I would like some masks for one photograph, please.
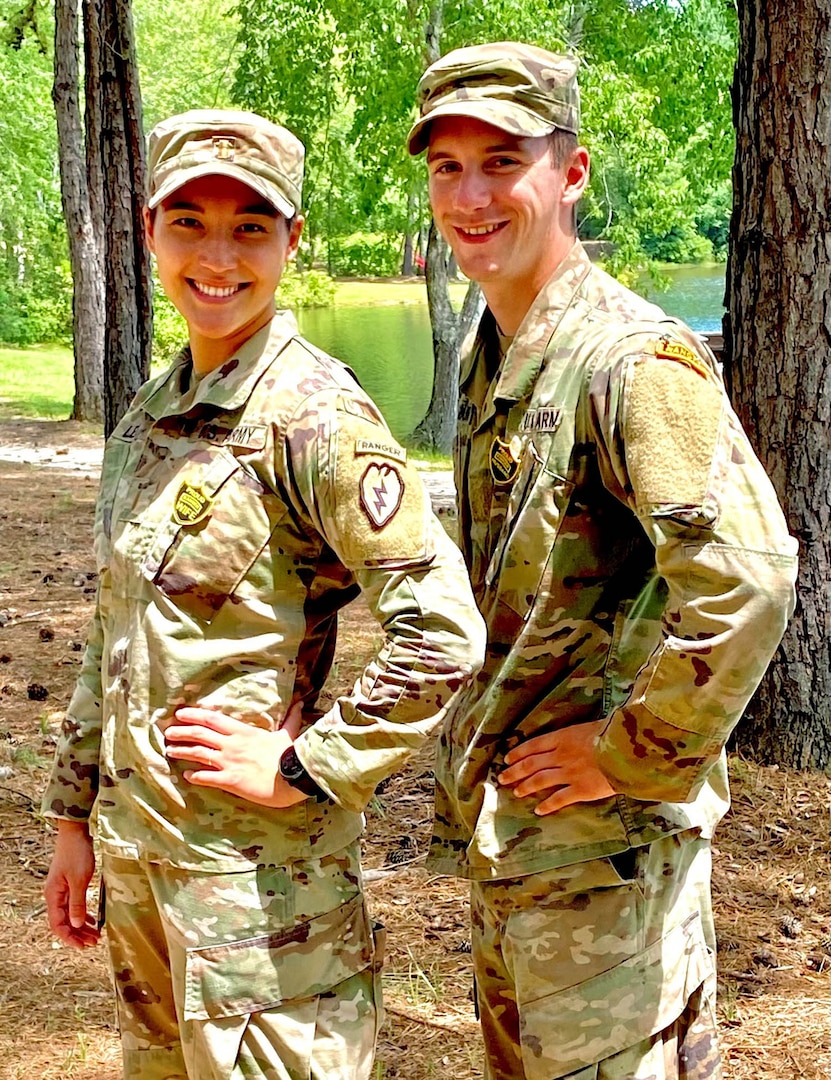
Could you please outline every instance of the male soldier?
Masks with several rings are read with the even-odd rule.
[[[523,44],[499,43],[453,51],[427,69],[417,88],[420,117],[409,134],[410,153],[426,151],[433,216],[464,274],[481,284],[488,307],[463,356],[455,461],[461,541],[489,636],[485,667],[457,704],[445,728],[439,755],[433,867],[472,879],[473,956],[489,1077],[498,1080],[703,1078],[721,1076],[713,1009],[715,943],[710,905],[710,837],[729,803],[723,746],[772,656],[792,608],[796,553],[775,496],[726,398],[717,362],[695,334],[591,265],[575,233],[575,207],[588,182],[589,154],[577,141],[579,106],[575,60]]]
[[[126,1080],[365,1080],[369,1077],[380,1011],[380,953],[369,925],[361,887],[358,841],[364,807],[379,780],[400,766],[434,731],[458,688],[481,664],[485,636],[460,555],[432,514],[420,478],[349,371],[300,337],[291,314],[275,311],[274,291],[300,237],[303,146],[290,132],[248,112],[196,111],[171,118],[151,133],[147,235],[165,291],[187,321],[190,343],[169,369],[142,388],[106,446],[95,531],[100,587],[92,629],[44,800],[44,813],[58,820],[58,838],[46,888],[50,926],[65,943],[84,948],[99,938],[85,901],[95,863],[87,820],[95,806],[106,897],[105,907]],[[384,632],[384,643],[357,683],[322,715],[316,700],[332,664],[338,611],[361,591]]]

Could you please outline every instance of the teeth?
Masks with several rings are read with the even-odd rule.
[[[491,225],[485,225],[481,226],[464,228],[462,231],[466,234],[476,236],[489,234],[495,232],[500,227],[499,224],[493,224]]]
[[[240,285],[234,285],[223,287],[219,287],[213,286],[196,281],[193,281],[194,285],[197,290],[204,295],[212,297],[228,297],[239,291]]]

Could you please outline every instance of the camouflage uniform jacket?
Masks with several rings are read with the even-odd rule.
[[[98,835],[105,853],[206,870],[240,870],[338,851],[360,834],[363,808],[380,780],[399,766],[438,727],[455,692],[481,664],[485,636],[459,552],[432,514],[420,478],[347,368],[299,338],[293,316],[282,312],[221,367],[192,384],[189,353],[143,387],[106,445],[96,517],[95,544],[100,580],[95,618],[43,805],[50,816],[83,820],[96,808]],[[277,727],[290,705],[301,698],[310,724],[296,741],[297,755],[329,798],[274,810],[183,781],[183,766],[165,758],[162,728],[179,704],[200,704],[264,727]],[[384,632],[384,643],[352,690],[321,716],[314,705],[332,663],[338,610],[361,591]]]
[[[601,857],[692,827],[708,836],[729,803],[723,747],[778,645],[793,603],[796,542],[790,538],[776,496],[730,406],[715,359],[696,335],[592,266],[578,242],[538,296],[500,364],[496,326],[489,311],[464,353],[455,462],[463,549],[489,636],[485,665],[450,715],[440,741],[432,867],[478,879],[516,876]],[[598,763],[620,795],[539,818],[532,812],[539,798],[519,799],[495,781],[508,750],[530,737],[561,726],[608,719],[597,747]]]

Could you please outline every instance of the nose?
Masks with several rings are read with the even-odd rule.
[[[488,205],[491,200],[488,178],[479,169],[466,169],[459,174],[457,183],[454,190],[456,209],[468,212],[482,209]]]
[[[225,230],[211,230],[204,237],[199,249],[199,260],[203,267],[217,274],[223,273],[233,269],[236,264],[236,253],[234,248],[233,239]]]

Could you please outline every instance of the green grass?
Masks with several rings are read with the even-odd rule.
[[[14,418],[66,419],[71,415],[74,392],[73,356],[71,349],[60,346],[38,346],[25,349],[0,348],[0,417]]]
[[[426,286],[423,278],[403,280],[367,280],[351,279],[338,281],[335,296],[335,306],[383,306],[427,303]],[[450,287],[451,298],[455,306],[461,306],[467,287],[467,282],[451,282]]]

